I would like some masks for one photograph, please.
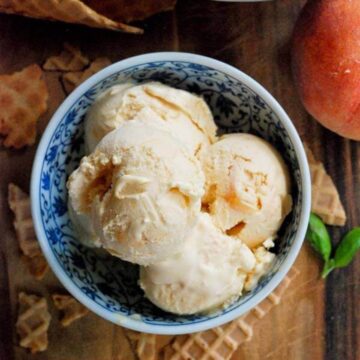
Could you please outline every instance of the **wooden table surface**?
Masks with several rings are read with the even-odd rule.
[[[348,215],[348,221],[345,227],[332,229],[334,244],[350,228],[359,224],[360,180],[360,144],[343,139],[321,127],[305,112],[296,94],[292,80],[289,65],[289,40],[294,23],[305,0],[278,0],[264,3],[242,4],[217,3],[206,0],[179,0],[176,11],[155,16],[144,23],[145,35],[136,36],[57,23],[50,23],[6,15],[0,15],[0,73],[8,73],[34,62],[41,64],[48,56],[59,53],[64,41],[79,46],[89,57],[106,56],[115,61],[134,55],[155,51],[177,50],[202,54],[221,60],[237,67],[257,80],[269,90],[279,101],[291,117],[302,138],[309,143],[317,157],[323,161],[338,187]],[[332,273],[326,282],[319,279],[319,270],[321,263],[305,244],[295,265],[302,272],[287,293],[280,306],[258,324],[252,340],[239,348],[233,359],[296,359],[360,359],[360,256],[346,269]],[[92,314],[80,324],[63,331],[50,330],[50,346],[46,353],[34,356],[18,347],[14,326],[16,319],[16,295],[19,290],[28,289],[43,292],[44,287],[28,276],[20,260],[12,223],[12,217],[7,205],[7,185],[11,181],[28,190],[33,157],[36,150],[36,145],[19,151],[0,149],[0,230],[0,359],[78,359],[97,360],[118,359],[120,351],[117,340],[121,334],[121,330]],[[50,114],[57,104],[54,99],[47,117],[43,117],[39,124],[39,135],[44,130]],[[59,286],[50,274],[46,279],[47,291]]]

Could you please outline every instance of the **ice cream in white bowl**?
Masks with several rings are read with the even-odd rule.
[[[140,56],[122,61],[105,69],[91,78],[74,91],[58,110],[48,127],[40,144],[34,165],[32,183],[32,207],[35,226],[43,250],[54,272],[73,295],[97,314],[115,323],[135,330],[163,334],[177,334],[203,330],[229,321],[249,310],[268,295],[279,283],[293,263],[299,250],[306,230],[310,206],[310,184],[308,168],[301,142],[291,122],[276,101],[258,84],[235,68],[211,59],[190,54],[174,53],[159,53]],[[254,265],[258,259],[265,259],[263,252],[268,253],[264,246],[252,250],[243,242],[214,223],[209,203],[199,209],[199,200],[202,196],[201,191],[191,191],[190,202],[194,201],[193,211],[198,212],[198,220],[192,224],[191,216],[179,216],[179,221],[187,221],[177,229],[178,239],[161,256],[145,260],[140,282],[146,297],[138,284],[139,277],[138,266],[120,260],[130,248],[128,260],[139,263],[139,259],[129,246],[117,246],[115,257],[81,245],[77,231],[69,217],[66,204],[68,200],[66,185],[69,176],[79,165],[80,160],[86,153],[84,145],[84,127],[86,116],[95,100],[113,86],[129,83],[150,83],[154,80],[202,97],[209,107],[220,132],[243,132],[255,134],[268,142],[281,153],[291,178],[291,189],[279,185],[279,194],[275,191],[278,184],[271,185],[273,197],[292,196],[292,210],[276,233],[275,247],[268,259],[269,267],[259,276],[255,272],[263,267]],[[163,304],[155,274],[159,268],[183,263],[181,259],[171,260],[180,247],[185,250],[191,236],[184,234],[185,226],[191,234],[208,232],[206,239],[216,250],[219,237],[231,238],[222,255],[226,265],[223,272],[216,272],[211,287],[203,288],[204,292],[215,290],[207,305],[193,311],[175,311]],[[160,189],[167,200],[166,176],[150,176],[158,171],[150,166],[147,175],[113,172],[109,183],[106,176],[102,180],[107,191],[93,194],[97,201],[106,199],[102,211],[91,211],[90,223],[101,226],[94,229],[102,247],[113,251],[119,234],[117,213],[124,205],[119,199],[133,195],[129,190],[142,193],[158,194],[149,189]],[[172,149],[177,141],[184,154],[199,163],[205,153],[204,149],[213,147],[212,131],[202,115],[193,115],[190,108],[177,104],[173,114],[180,124],[196,127],[195,135],[188,138],[182,133],[159,125],[168,118],[154,107],[150,110],[158,120],[152,131],[160,139],[159,133],[166,132],[173,139],[166,147]],[[193,165],[178,178],[175,170],[173,182],[184,184],[185,194],[178,185],[170,199],[182,199],[184,207],[189,205],[188,182],[199,185],[203,181]],[[113,166],[124,157],[107,156],[112,142],[102,146],[102,139],[92,154],[103,148],[100,157],[105,165],[110,159]],[[154,223],[148,221],[146,216],[139,239],[146,239]],[[229,285],[227,299],[217,297],[223,282]],[[164,227],[157,243],[173,239]],[[202,259],[208,255],[201,250],[205,244],[199,243],[195,257]],[[131,151],[126,156],[127,169],[134,169]],[[212,260],[216,255],[209,254],[209,273],[217,269]],[[283,221],[290,208],[284,205],[280,217]],[[142,119],[149,115],[147,105],[142,107],[140,100],[140,111],[146,112]],[[238,274],[250,272],[253,276],[246,279]],[[169,141],[162,139],[155,147],[162,147]],[[123,245],[130,239],[125,235],[119,244]],[[155,245],[148,253],[159,254]],[[164,156],[178,158],[169,150]],[[161,307],[178,315],[161,310],[148,299]],[[84,166],[88,174],[92,174],[91,166]],[[199,262],[195,262],[193,268],[196,275]],[[192,277],[195,285],[202,277]],[[233,173],[241,177],[241,169]],[[109,231],[103,232],[105,222]],[[79,211],[75,201],[73,210]],[[164,169],[172,166],[170,160]],[[146,188],[150,182],[154,187]],[[203,225],[209,220],[211,225]],[[104,139],[112,135],[111,131]],[[155,287],[150,284],[155,280]]]
[[[197,221],[201,205],[201,198],[204,192],[204,175],[199,162],[190,153],[183,144],[163,131],[139,121],[134,120],[120,126],[105,136],[92,153],[82,159],[80,166],[71,175],[68,182],[70,204],[77,214],[91,217],[90,223],[100,240],[95,242],[93,246],[101,246],[110,253],[126,261],[141,265],[147,265],[164,259],[176,252],[180,252],[185,238]]]

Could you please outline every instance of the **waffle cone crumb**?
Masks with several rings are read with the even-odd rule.
[[[82,54],[78,48],[71,45],[65,42],[64,46],[64,50],[58,55],[49,57],[45,62],[43,66],[44,70],[53,71],[82,71],[90,62],[88,58]]]
[[[30,199],[28,195],[16,185],[11,182],[8,187],[8,203],[10,208],[14,214],[14,226],[20,249],[24,256],[23,259],[32,275],[37,279],[42,279],[48,270],[48,265],[42,253],[35,233],[31,214]]]
[[[75,88],[87,79],[105,67],[111,64],[111,62],[108,58],[102,57],[103,58],[98,58],[93,61],[88,68],[83,71],[77,72],[71,72],[67,73],[62,76],[62,81],[66,92],[68,93],[72,92]]]
[[[48,92],[41,68],[37,65],[33,64],[19,71],[9,75],[0,75],[0,134],[5,137],[3,143],[4,147],[12,147],[18,149],[28,145],[34,144],[36,136],[36,125],[40,116],[46,112],[47,108]]]
[[[44,351],[48,348],[48,330],[51,319],[48,309],[47,303],[45,298],[32,295],[21,292],[19,295],[19,312],[16,327],[20,340],[20,346],[27,348],[33,353]]]
[[[89,310],[72,297],[73,296],[67,295],[57,294],[53,294],[52,297],[54,304],[57,309],[61,310],[62,314],[60,322],[65,328],[75,321],[83,317],[89,313]]]
[[[306,144],[305,149],[308,159],[310,169],[312,185],[312,211],[320,217],[326,224],[342,226],[346,223],[346,214],[342,204],[336,187],[333,181],[326,171],[325,167],[321,162],[316,160],[312,152]]]

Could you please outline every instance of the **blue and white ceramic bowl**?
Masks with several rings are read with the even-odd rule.
[[[141,55],[118,62],[97,73],[80,86],[67,98],[54,115],[45,132],[38,148],[33,168],[31,189],[32,213],[36,231],[41,247],[53,271],[72,295],[96,314],[112,322],[138,331],[161,334],[178,334],[199,331],[223,324],[247,312],[267,296],[282,280],[292,265],[299,251],[306,231],[310,209],[310,181],[308,165],[301,141],[291,121],[275,99],[260,85],[242,72],[221,62],[205,57],[191,54],[170,52]],[[66,182],[69,175],[78,165],[84,153],[84,120],[86,112],[99,94],[114,84],[128,82],[142,83],[150,80],[161,82],[174,87],[184,89],[203,96],[211,108],[221,132],[248,132],[259,135],[272,143],[285,158],[293,178],[293,210],[282,227],[276,249],[277,257],[272,269],[260,282],[256,288],[225,309],[217,313],[205,315],[177,316],[160,310],[146,299],[138,285],[138,267],[80,244],[68,215]]]

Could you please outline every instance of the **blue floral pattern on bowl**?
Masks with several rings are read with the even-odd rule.
[[[299,224],[302,205],[301,175],[294,147],[281,122],[269,105],[245,84],[228,75],[206,66],[177,61],[163,61],[140,64],[129,68],[107,77],[96,84],[76,100],[59,123],[48,145],[41,169],[41,180],[38,192],[41,212],[41,224],[52,252],[65,272],[71,280],[83,293],[97,304],[111,312],[126,316],[140,314],[143,322],[154,325],[182,325],[203,322],[218,316],[219,312],[205,315],[178,316],[163,312],[146,299],[138,285],[138,266],[124,262],[101,251],[84,247],[78,241],[67,212],[67,197],[66,182],[68,177],[77,166],[84,153],[84,120],[87,110],[100,93],[117,83],[130,82],[138,83],[150,81],[159,81],[168,85],[190,91],[203,96],[212,110],[220,132],[248,132],[259,135],[272,143],[283,155],[293,174],[293,193],[294,209],[282,227],[276,249],[277,257],[271,270],[252,291],[244,295],[220,313],[224,315],[246,302],[263,288],[277,271],[284,260],[287,252],[292,243]]]

